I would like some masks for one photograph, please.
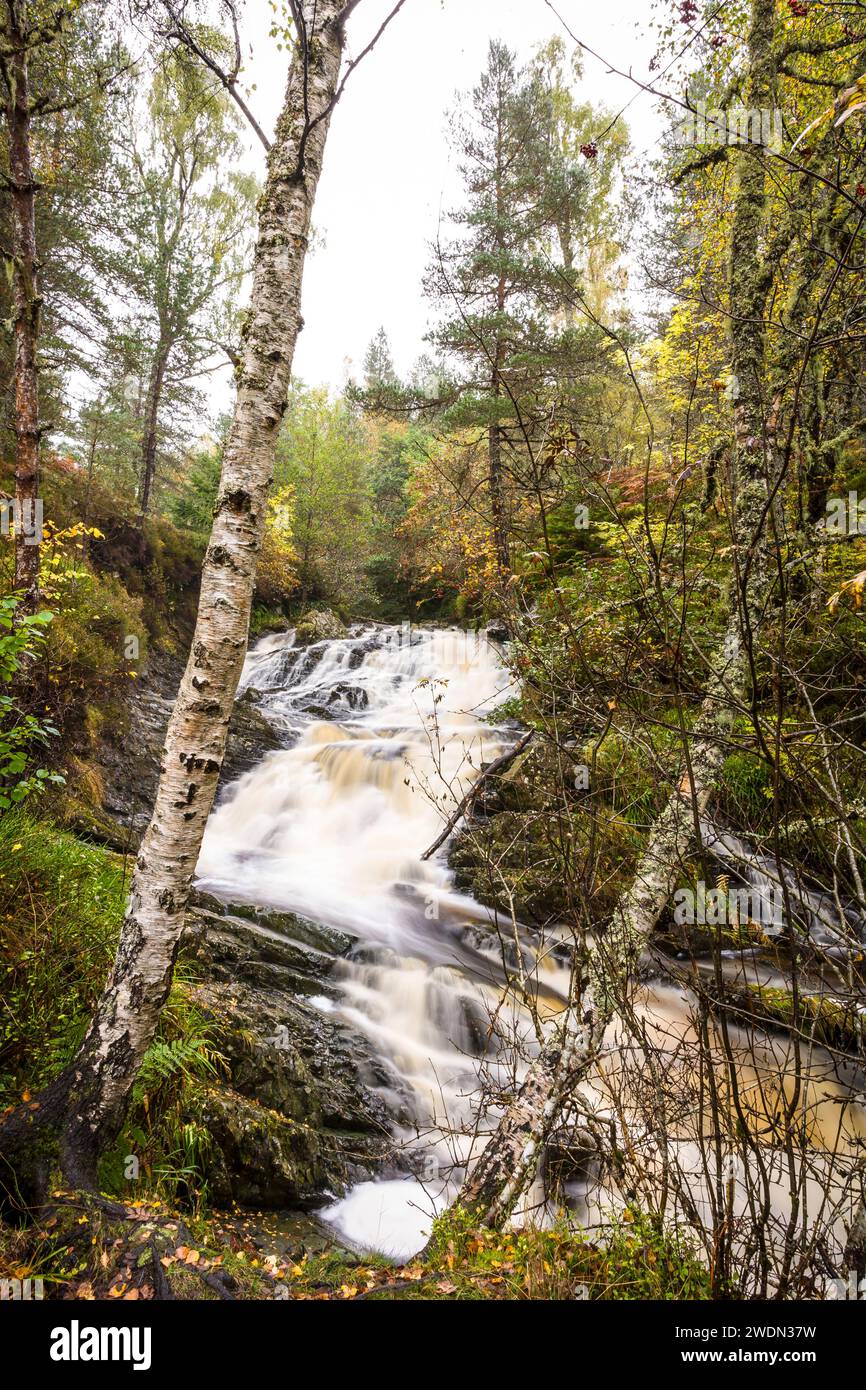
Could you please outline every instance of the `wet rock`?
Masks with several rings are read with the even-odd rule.
[[[320,1198],[323,1183],[343,1184],[345,1168],[330,1167],[316,1131],[262,1106],[227,1087],[207,1087],[187,1103],[187,1118],[199,1124],[210,1135],[205,1172],[211,1199],[217,1206],[231,1204],[271,1206],[312,1204]]]
[[[120,848],[135,848],[149,822],[156,793],[166,730],[182,672],[178,664],[161,662],[129,697],[129,720],[124,728],[119,726],[102,739],[96,752],[103,790],[101,813],[118,827],[116,835]],[[245,692],[233,709],[220,782],[223,788],[257,765],[266,754],[285,746],[284,738],[253,700],[251,692]]]
[[[585,1179],[592,1174],[599,1161],[599,1147],[595,1138],[589,1130],[576,1125],[559,1127],[550,1137],[546,1146],[542,1167],[542,1174],[547,1192],[551,1194],[559,1193],[567,1183]]]
[[[218,1049],[226,1065],[226,1077],[205,1088],[196,1099],[197,1118],[212,1137],[206,1172],[214,1201],[273,1206],[305,1204],[373,1172],[389,1151],[389,1117],[380,1095],[393,1083],[368,1043],[325,1010],[337,991],[330,977],[337,961],[353,947],[351,936],[291,914],[224,902],[212,895],[196,891],[185,929],[185,950],[194,955],[204,977],[193,991],[200,1010],[215,1024]]]
[[[224,787],[255,767],[268,752],[276,751],[284,746],[283,738],[261,711],[252,703],[243,700],[235,705],[230,722],[225,755],[219,784]]]
[[[220,1224],[221,1233],[234,1232],[243,1243],[249,1242],[265,1256],[276,1254],[280,1259],[298,1263],[306,1256],[327,1254],[343,1261],[352,1261],[357,1255],[336,1234],[334,1229],[309,1212],[301,1213],[269,1210],[247,1211],[241,1216],[222,1216]]]
[[[341,682],[334,686],[328,697],[328,705],[332,706],[337,704],[346,706],[352,710],[360,710],[368,707],[369,699],[367,691],[361,687],[353,686],[346,682]]]
[[[338,929],[308,920],[296,914],[280,912],[263,906],[233,903],[197,888],[192,890],[190,897],[190,906],[218,916],[244,919],[328,953],[333,956],[346,955],[356,941],[354,937]]]
[[[332,610],[321,609],[308,611],[299,621],[295,630],[295,640],[298,645],[304,645],[325,640],[344,638],[347,634],[346,626]]]
[[[544,833],[544,823],[522,811],[498,811],[488,817],[470,825],[453,841],[449,854],[449,864],[455,874],[455,886],[485,905],[502,913],[504,920],[509,921],[513,911],[521,922],[542,927],[552,922],[567,920],[569,909],[561,868]],[[510,893],[503,892],[503,874],[507,881]]]

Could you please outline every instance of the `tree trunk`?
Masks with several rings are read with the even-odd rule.
[[[762,395],[765,343],[766,296],[770,281],[760,253],[766,202],[764,153],[758,146],[744,145],[735,152],[737,175],[729,263],[732,363],[740,388],[734,414],[734,518],[735,580],[726,637],[716,656],[698,719],[690,735],[686,762],[668,803],[656,821],[630,886],[617,905],[611,924],[576,970],[566,1014],[528,1070],[521,1087],[474,1167],[469,1170],[457,1200],[483,1224],[499,1226],[507,1219],[537,1171],[549,1135],[558,1123],[563,1103],[598,1059],[606,1030],[651,933],[675,889],[682,864],[692,848],[726,755],[726,738],[747,687],[752,649],[771,590],[767,541],[774,436],[764,428]],[[775,29],[774,0],[753,0],[746,105],[771,108],[774,82],[772,48]]]
[[[39,561],[41,533],[38,502],[40,437],[37,352],[41,303],[36,245],[35,204],[36,188],[32,166],[27,3],[9,3],[4,37],[8,40],[6,117],[9,141],[11,208],[12,293],[14,332],[16,534],[14,588],[22,593],[20,612],[33,613],[39,604]]]
[[[191,651],[167,732],[153,817],[140,848],[115,963],[87,1035],[74,1061],[39,1099],[39,1109],[19,1107],[0,1130],[0,1150],[8,1166],[21,1173],[46,1129],[60,1128],[60,1156],[66,1180],[75,1186],[94,1187],[98,1154],[118,1135],[140,1063],[153,1038],[170,987],[191,882],[224,755],[228,723],[246,650],[250,609],[279,427],[286,407],[292,359],[300,327],[301,284],[311,216],[344,46],[343,19],[354,6],[346,0],[303,0],[307,42],[298,44],[270,158],[260,213],[250,308],[245,328],[233,423],[227,444],[214,523],[204,563],[198,615]]]
[[[500,582],[503,586],[508,583],[511,568],[508,520],[505,503],[502,462],[502,430],[498,422],[490,425],[488,439],[489,482],[495,551]],[[500,265],[496,291],[496,305],[499,324],[503,321],[507,300],[507,286],[503,264],[506,252],[503,230],[506,214],[504,187],[503,118],[501,88],[497,126],[496,181],[496,204],[497,210],[496,241]],[[497,403],[504,393],[501,372],[505,350],[497,329],[491,388],[494,398]]]
[[[158,434],[159,413],[165,373],[172,345],[165,337],[161,336],[152,362],[145,408],[139,495],[139,526],[149,512],[151,495],[155,475]]]
[[[489,454],[489,483],[495,548],[498,570],[502,580],[506,582],[510,574],[510,550],[502,478],[501,437],[501,427],[493,424],[489,430],[488,450]]]

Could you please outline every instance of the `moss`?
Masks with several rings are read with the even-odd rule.
[[[0,819],[0,979],[6,1004],[0,1023],[0,1110],[39,1090],[71,1060],[88,1024],[113,960],[127,899],[129,864],[118,854],[79,839],[56,825],[18,810]],[[202,1187],[206,1127],[196,1130],[194,1116],[184,1114],[187,1093],[205,1077],[218,1074],[219,1058],[211,1028],[196,1005],[190,990],[194,969],[184,955],[179,962],[153,1047],[145,1058],[123,1137],[101,1165],[106,1188],[126,1196],[131,1189],[123,1168],[128,1154],[139,1155],[143,1169],[141,1188],[197,1199]]]
[[[115,855],[81,842],[51,824],[21,811],[7,814],[0,822],[0,974],[7,1005],[0,1023],[0,1105],[17,1101],[24,1090],[40,1088],[69,1060],[83,1033],[108,972],[123,915],[127,887],[122,862]]]
[[[551,1229],[497,1232],[476,1227],[469,1213],[457,1207],[436,1221],[424,1264],[452,1284],[457,1296],[521,1299],[650,1300],[708,1299],[711,1295],[711,1276],[691,1245],[664,1228],[658,1219],[628,1209],[592,1241],[563,1215]]]
[[[756,1018],[807,1034],[817,1041],[858,1055],[862,1049],[864,1037],[864,1016],[856,1006],[820,996],[800,993],[796,1002],[789,990],[748,983],[745,1002]]]
[[[255,603],[252,609],[250,627],[250,638],[256,638],[266,633],[284,630],[287,625],[285,614],[281,606],[271,604]]]

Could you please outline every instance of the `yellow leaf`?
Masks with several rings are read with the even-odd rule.
[[[827,604],[831,613],[835,613],[843,597],[851,598],[855,610],[862,607],[866,585],[866,569],[842,585],[839,591],[832,595]]]

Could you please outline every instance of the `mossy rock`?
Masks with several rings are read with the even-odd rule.
[[[342,1190],[348,1171],[334,1149],[326,1149],[315,1129],[266,1107],[226,1086],[203,1087],[187,1097],[185,1119],[205,1129],[209,1136],[206,1175],[210,1200],[218,1206],[237,1204],[262,1207],[299,1206],[319,1202],[324,1188]]]
[[[319,641],[340,639],[346,636],[347,629],[338,615],[329,609],[318,609],[309,611],[300,618],[295,631],[295,640],[297,645],[307,645]]]

